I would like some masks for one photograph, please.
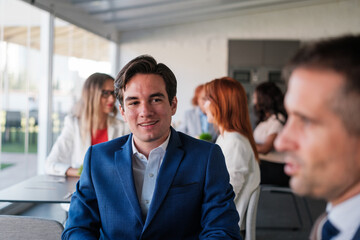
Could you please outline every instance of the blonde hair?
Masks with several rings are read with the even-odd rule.
[[[109,80],[114,81],[114,78],[109,75],[102,73],[94,73],[87,78],[83,86],[81,98],[74,107],[72,113],[78,118],[80,127],[80,131],[81,137],[84,143],[87,137],[91,134],[92,129],[97,129],[99,122],[100,103],[100,99],[102,94],[102,88],[105,82]],[[113,115],[112,118],[115,118],[117,111],[116,107],[114,106],[112,111]]]

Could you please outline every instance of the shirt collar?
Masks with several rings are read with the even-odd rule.
[[[326,208],[328,213],[329,211],[328,217],[331,222],[334,226],[340,230],[340,232],[348,232],[352,227],[355,223],[356,227],[352,230],[356,231],[357,227],[359,226],[360,218],[360,211],[357,210],[359,206],[360,200],[360,194],[357,195],[335,206],[332,206],[329,202]]]
[[[170,131],[168,136],[167,138],[162,144],[155,148],[150,151],[152,151],[156,149],[160,148],[165,152],[168,145],[171,134],[171,131]],[[137,154],[141,154],[135,146],[134,141],[133,134],[132,136],[132,141],[131,139],[132,143],[133,155]]]

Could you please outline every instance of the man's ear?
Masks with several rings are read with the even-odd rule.
[[[124,121],[127,122],[123,107],[122,108],[121,104],[119,104],[119,109],[121,114]]]
[[[177,98],[175,95],[171,102],[172,116],[175,115],[177,108]]]

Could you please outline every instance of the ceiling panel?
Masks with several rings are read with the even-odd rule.
[[[304,6],[308,5],[321,4],[327,2],[341,1],[339,0],[29,0],[25,1],[52,12],[57,16],[86,29],[103,36],[111,40],[116,40],[121,32],[175,25],[179,24],[203,21],[220,18],[237,16],[245,14]]]

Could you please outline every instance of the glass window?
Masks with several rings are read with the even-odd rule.
[[[53,81],[53,112],[52,116],[53,130],[53,143],[59,135],[63,126],[64,117],[70,112],[75,102],[79,100],[81,93],[82,86],[87,77],[96,72],[102,72],[110,74],[111,70],[110,55],[110,41],[102,38],[76,26],[60,19],[56,17],[55,21],[54,40],[54,58]]]
[[[18,0],[0,0],[0,190],[36,174],[38,159],[37,153],[38,135],[38,121],[40,80],[45,78],[39,75],[43,72],[39,63],[41,57],[40,50],[41,15],[43,11],[25,2]],[[54,29],[53,76],[52,109],[52,140],[55,141],[61,131],[65,115],[69,113],[73,105],[80,97],[82,85],[87,77],[94,72],[111,73],[110,48],[111,42],[56,17]]]
[[[39,16],[40,10],[29,5],[21,1],[10,1],[0,0],[0,97],[0,130],[1,135],[0,142],[0,189],[1,189],[36,174],[37,160],[37,134],[38,130],[37,121],[37,115],[38,105],[37,98],[39,91],[39,65],[37,64],[40,54],[40,20]]]

